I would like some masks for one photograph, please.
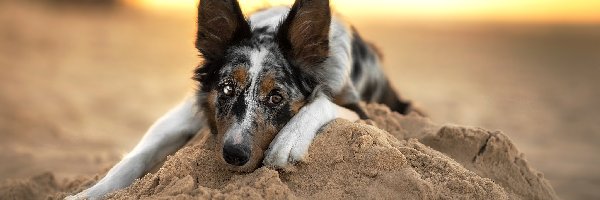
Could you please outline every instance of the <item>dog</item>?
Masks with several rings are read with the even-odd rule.
[[[198,84],[198,91],[186,99],[155,122],[136,147],[92,187],[65,199],[98,199],[111,192],[126,187],[152,167],[180,148],[201,129],[207,127],[216,138],[216,146],[223,160],[230,166],[241,171],[249,171],[261,164],[275,168],[284,168],[303,160],[313,139],[321,127],[340,116],[344,109],[352,111],[362,119],[368,118],[359,105],[360,101],[373,102],[387,105],[394,111],[405,114],[411,110],[411,104],[399,98],[380,68],[381,57],[376,48],[362,39],[356,30],[332,14],[328,0],[296,0],[292,7],[272,7],[255,12],[247,20],[241,10],[237,0],[201,0],[198,6],[198,27],[195,46],[204,59],[194,72],[193,78]]]

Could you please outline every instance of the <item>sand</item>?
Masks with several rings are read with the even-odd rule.
[[[214,152],[214,138],[209,134],[202,134],[172,156],[154,173],[149,173],[129,187],[109,195],[109,199],[188,199],[192,198],[211,199],[392,199],[558,199],[553,189],[541,173],[531,168],[509,138],[500,132],[493,132],[478,128],[453,125],[439,125],[415,114],[404,116],[390,112],[387,107],[376,105],[365,105],[371,120],[353,123],[345,120],[336,120],[324,127],[311,146],[307,160],[283,171],[262,167],[250,173],[241,173],[230,171]],[[11,180],[0,183],[0,199],[56,199],[81,190],[93,183],[99,176],[78,178],[74,180],[57,181],[52,174],[48,173],[25,180]]]

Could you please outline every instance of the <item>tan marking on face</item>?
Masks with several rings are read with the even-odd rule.
[[[264,115],[260,115],[256,119],[258,126],[254,130],[254,135],[252,139],[252,153],[251,160],[261,162],[264,156],[264,153],[268,148],[271,142],[278,133],[277,128],[271,123],[267,123],[266,117]]]
[[[246,69],[242,68],[238,68],[234,70],[232,74],[233,76],[234,81],[238,83],[240,85],[245,85],[248,78],[248,72]]]
[[[260,86],[260,96],[267,96],[274,88],[275,90],[276,82],[275,78],[273,74],[266,74]]]

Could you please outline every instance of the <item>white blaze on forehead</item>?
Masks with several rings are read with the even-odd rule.
[[[251,122],[251,120],[254,116],[255,112],[254,110],[257,106],[259,102],[258,96],[259,80],[264,65],[263,64],[268,52],[267,50],[260,48],[262,49],[253,49],[250,53],[250,60],[251,64],[250,68],[248,72],[250,79],[250,86],[245,96],[246,110],[242,125],[247,125]],[[242,127],[248,127],[244,126]]]
[[[251,49],[248,54],[250,61],[250,67],[248,70],[248,75],[250,79],[250,85],[247,91],[244,91],[245,95],[244,101],[246,105],[244,116],[238,124],[238,122],[229,129],[225,135],[224,140],[233,142],[234,144],[238,144],[242,143],[244,137],[245,131],[250,130],[251,123],[255,116],[255,110],[258,105],[260,100],[258,96],[259,80],[264,65],[263,64],[268,53],[267,49]]]
[[[262,49],[252,49],[249,54],[250,58],[251,66],[249,70],[248,71],[250,75],[251,80],[252,80],[251,84],[255,84],[256,81],[260,72],[262,71],[263,67],[263,63],[268,52],[267,50],[260,48]]]

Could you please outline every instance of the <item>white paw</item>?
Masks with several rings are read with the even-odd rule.
[[[312,131],[310,134],[311,131],[301,131],[297,129],[295,130],[282,130],[278,136],[273,140],[270,147],[265,154],[263,162],[266,166],[270,166],[278,168],[284,168],[304,160],[316,131]]]

